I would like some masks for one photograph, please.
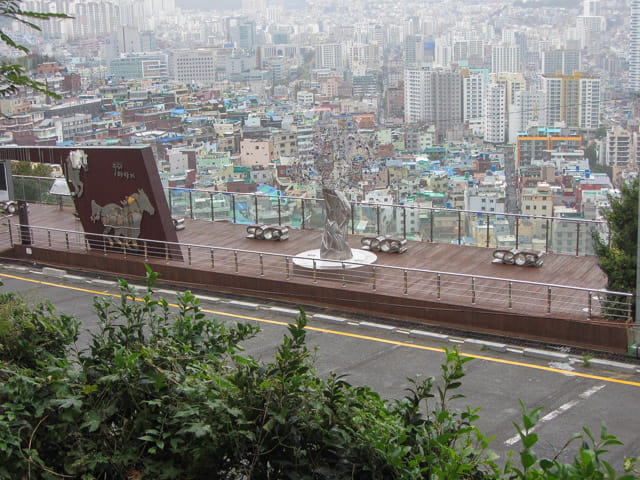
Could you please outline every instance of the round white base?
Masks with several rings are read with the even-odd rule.
[[[303,268],[314,269],[314,260],[316,270],[341,270],[344,263],[344,269],[356,269],[366,265],[371,265],[377,260],[377,256],[370,251],[358,249],[352,249],[352,258],[342,261],[337,260],[323,259],[320,258],[320,248],[299,253],[296,257],[292,259],[295,265]]]

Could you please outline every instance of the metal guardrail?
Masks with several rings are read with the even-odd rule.
[[[238,274],[294,282],[303,277],[315,283],[328,281],[341,286],[356,289],[382,292],[396,296],[454,304],[468,303],[477,307],[497,310],[565,316],[592,321],[627,322],[632,320],[632,294],[627,293],[466,274],[344,261],[321,260],[335,263],[335,268],[319,269],[315,260],[310,268],[302,268],[295,263],[297,259],[309,262],[308,258],[289,255],[193,244],[162,242],[152,240],[109,236],[53,228],[19,225],[8,220],[7,225],[9,244],[20,243],[53,250],[110,254],[118,254],[124,257],[133,256],[180,264],[171,259],[170,252],[180,249],[185,263],[196,270],[221,270]]]
[[[350,234],[384,236],[437,243],[452,243],[497,248],[516,249],[582,256],[594,255],[592,232],[598,232],[602,238],[609,239],[607,222],[574,218],[535,216],[407,205],[388,205],[359,202],[351,202]],[[272,224],[297,229],[323,230],[324,226],[324,200],[315,198],[293,197],[255,193],[233,193],[207,190],[167,188],[165,190],[172,215],[194,219],[212,221],[225,221],[244,224]],[[54,178],[14,176],[14,195],[16,199],[37,203],[57,204],[62,201],[71,204],[71,198],[59,198],[48,193]]]

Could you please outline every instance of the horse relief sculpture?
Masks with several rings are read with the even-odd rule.
[[[70,152],[65,164],[65,171],[67,180],[73,187],[71,195],[79,198],[83,195],[84,189],[84,184],[80,178],[80,173],[83,168],[88,173],[88,155],[82,150],[74,150]]]
[[[321,243],[320,258],[324,259],[339,260],[348,260],[352,258],[353,254],[347,242],[347,230],[351,213],[350,205],[344,193],[333,188],[323,187],[323,195],[325,202],[326,217],[324,230]]]
[[[104,228],[103,234],[115,237],[126,237],[132,239],[139,238],[142,219],[145,212],[150,215],[154,215],[155,211],[146,193],[140,188],[138,192],[134,193],[121,201],[121,204],[111,203],[101,206],[93,200],[91,201],[92,209],[91,221],[95,223],[100,222],[103,224]],[[134,241],[124,241],[121,239],[115,240],[120,244],[131,244],[135,247],[138,243]],[[110,244],[114,244],[113,238],[109,240]]]

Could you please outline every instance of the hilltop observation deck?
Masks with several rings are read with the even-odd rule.
[[[603,227],[602,223],[574,219],[504,215],[433,208],[360,204],[353,203],[349,240],[351,248],[360,248],[363,236],[390,235],[408,239],[406,253],[379,253],[376,264],[347,269],[344,261],[330,271],[297,268],[293,261],[300,252],[320,245],[324,218],[320,199],[175,189],[166,191],[171,213],[184,218],[184,229],[177,231],[178,244],[138,238],[122,251],[101,250],[93,249],[68,199],[49,195],[42,179],[23,178],[14,179],[15,198],[29,201],[29,226],[21,225],[17,216],[6,218],[0,233],[1,257],[133,278],[144,277],[145,263],[160,274],[161,281],[193,289],[255,297],[379,317],[509,337],[538,340],[620,353],[626,351],[631,319],[631,294],[605,291],[606,276],[589,253],[592,229]],[[494,247],[527,249],[535,245],[547,253],[541,268],[518,267],[492,263]],[[290,227],[288,241],[264,241],[247,238],[246,226],[252,224],[284,225]],[[505,236],[492,234],[500,223],[513,229],[511,244],[501,243]],[[543,239],[522,233],[538,226],[546,232]],[[176,260],[167,253],[178,248],[183,260]],[[469,235],[477,225],[482,227],[482,235]],[[575,235],[553,236],[558,231]]]

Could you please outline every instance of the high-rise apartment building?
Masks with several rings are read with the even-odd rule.
[[[491,70],[492,73],[510,72],[514,73],[521,72],[522,69],[521,64],[521,51],[520,46],[510,44],[492,45]]]
[[[640,0],[631,0],[631,28],[630,37],[629,60],[629,86],[632,92],[640,93]]]
[[[507,118],[506,99],[506,88],[504,84],[500,83],[492,83],[488,85],[485,100],[485,118],[484,141],[491,143],[504,143],[506,140]]]
[[[463,121],[467,124],[474,134],[480,136],[484,135],[484,125],[485,93],[489,77],[488,70],[478,70],[462,69],[463,85]]]
[[[422,123],[435,124],[438,130],[444,130],[462,122],[462,76],[460,71],[456,69],[435,69],[431,67],[423,67],[419,68],[406,68],[405,73],[405,123]]]
[[[330,44],[324,44],[316,45],[315,50],[315,58],[316,68],[321,69],[341,69],[344,65],[343,54],[342,49],[342,45],[338,43],[332,43]]]
[[[571,76],[562,75],[556,76],[542,75],[542,88],[545,100],[545,114],[543,118],[546,126],[553,126],[563,122],[567,127],[578,127],[586,129],[595,129],[599,127],[600,100],[600,78],[588,76],[581,72],[576,72]]]

